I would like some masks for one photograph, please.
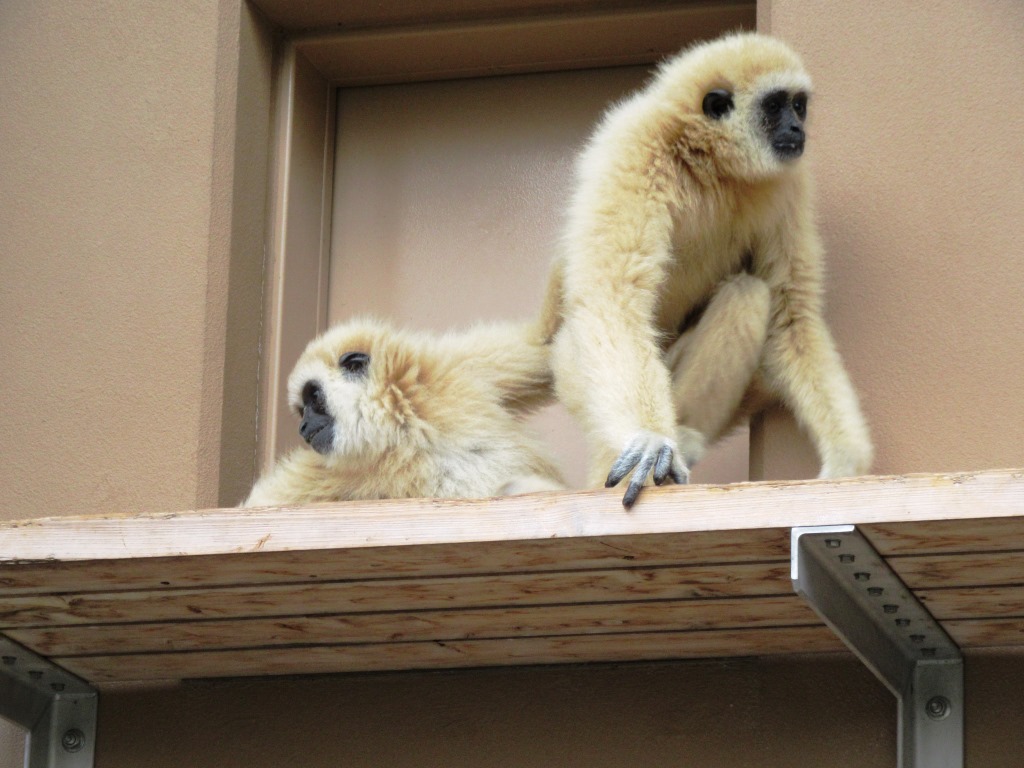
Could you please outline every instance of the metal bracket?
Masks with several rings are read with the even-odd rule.
[[[796,592],[807,600],[824,621],[890,690],[898,699],[898,768],[963,768],[964,691],[962,654],[957,646],[861,533],[852,525],[792,528],[791,575]]]
[[[0,634],[0,716],[29,730],[26,752],[25,768],[92,768],[94,761],[98,696],[97,691],[87,683]]]

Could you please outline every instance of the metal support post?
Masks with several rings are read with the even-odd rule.
[[[796,592],[806,599],[823,620],[889,689],[898,698],[898,768],[963,768],[964,693],[962,656],[958,647],[860,532],[852,525],[792,528],[791,575]]]
[[[0,634],[0,716],[28,729],[25,768],[92,768],[94,760],[98,695],[92,686]]]

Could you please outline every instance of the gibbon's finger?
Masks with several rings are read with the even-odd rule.
[[[655,463],[656,455],[649,454],[645,454],[642,460],[639,464],[634,472],[623,499],[623,506],[627,509],[631,508],[636,501],[647,477]]]
[[[613,465],[605,482],[605,487],[612,487],[616,485],[634,468],[644,455],[641,449],[630,444],[623,451]]]
[[[675,484],[689,484],[690,474],[689,468],[676,456],[669,474]]]
[[[668,445],[663,445],[659,452],[654,467],[653,479],[656,485],[662,485],[670,475],[673,465],[676,461],[672,447]]]

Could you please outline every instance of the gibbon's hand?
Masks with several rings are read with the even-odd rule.
[[[612,487],[616,485],[636,467],[623,499],[623,506],[628,509],[635,503],[648,476],[653,468],[653,477],[655,484],[660,485],[669,479],[678,484],[686,484],[689,480],[689,471],[679,456],[675,441],[665,436],[644,429],[632,437],[613,465],[605,483],[605,487]]]

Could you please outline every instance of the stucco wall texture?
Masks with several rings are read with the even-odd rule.
[[[0,514],[13,518],[105,509],[127,511],[193,506],[198,502],[201,394],[211,188],[217,9],[212,3],[10,2],[0,4],[0,212],[3,233],[0,320],[4,340],[0,384],[4,394]]]
[[[1024,465],[1024,316],[1021,310],[1024,281],[1024,106],[1016,96],[1024,79],[1024,4],[1012,0],[986,0],[974,3],[943,0],[921,4],[875,2],[821,4],[804,0],[762,0],[758,5],[758,27],[791,42],[801,53],[815,83],[809,157],[815,165],[820,220],[828,258],[828,317],[863,402],[877,446],[875,473],[937,472]],[[787,419],[769,418],[763,437],[763,477],[812,477],[817,468],[813,454],[797,441]]]
[[[207,2],[3,0],[0,14],[0,516],[14,518],[78,512],[178,509],[221,503],[251,477],[249,423],[256,372],[264,177],[268,46],[242,0]],[[761,0],[758,25],[801,49],[817,84],[811,158],[817,168],[821,218],[830,255],[829,316],[877,437],[879,471],[937,470],[1024,464],[1024,351],[1020,293],[1024,278],[1024,166],[1021,162],[1024,5],[1017,0],[831,3],[808,0]],[[895,709],[881,685],[849,658],[387,675],[191,684],[150,691],[115,689],[103,694],[98,766],[450,766],[699,766],[703,768],[842,765],[857,768],[888,766],[894,763]],[[1020,765],[1024,668],[1018,655],[968,659],[967,765],[971,768],[1012,768]],[[815,470],[784,418],[772,416],[758,433],[758,461],[765,476],[805,476]],[[21,762],[19,739],[7,727],[0,732],[0,767]]]

